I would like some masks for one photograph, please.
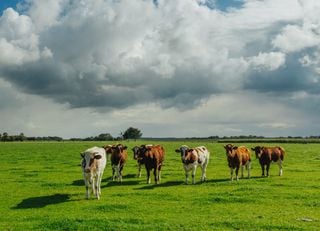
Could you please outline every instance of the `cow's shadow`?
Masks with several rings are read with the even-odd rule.
[[[168,181],[163,183],[157,184],[153,184],[147,185],[136,189],[139,190],[148,190],[156,188],[166,187],[170,187],[184,184],[184,182],[182,181]]]
[[[11,208],[13,209],[19,209],[38,208],[42,208],[48,205],[55,204],[64,203],[70,201],[70,194],[55,194],[53,195],[36,197],[32,197],[24,199],[18,204],[14,207]]]
[[[83,179],[79,179],[81,180],[74,180],[71,184],[71,185],[76,186],[84,186],[85,184]]]

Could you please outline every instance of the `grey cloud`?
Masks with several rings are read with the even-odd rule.
[[[286,23],[298,21],[296,16],[277,17],[258,26],[246,17],[244,10],[222,13],[213,9],[206,10],[204,5],[199,8],[191,1],[153,1],[112,1],[96,3],[86,1],[80,6],[74,0],[67,5],[64,0],[60,7],[56,6],[57,13],[52,15],[52,22],[48,19],[45,25],[35,26],[40,31],[30,31],[38,34],[38,50],[50,49],[52,56],[35,60],[17,65],[0,67],[0,72],[4,78],[26,93],[40,95],[68,105],[73,108],[84,107],[116,109],[129,107],[135,105],[156,102],[164,108],[176,107],[184,110],[195,107],[212,95],[235,90],[251,89],[262,92],[291,92],[303,90],[318,92],[318,87],[311,84],[309,69],[301,66],[296,56],[290,54],[285,66],[272,71],[257,71],[247,63],[251,56],[257,56],[261,53],[273,52],[271,41]],[[245,26],[236,21],[243,18]],[[127,4],[134,8],[129,11]],[[265,20],[265,15],[258,20]],[[185,17],[180,12],[186,12]],[[265,65],[259,61],[258,65]]]
[[[267,71],[263,72],[255,71],[251,72],[247,79],[245,83],[244,88],[258,91],[263,92],[278,93],[276,94],[285,95],[290,94],[293,92],[305,91],[306,92],[320,94],[320,84],[313,82],[313,76],[317,75],[311,68],[302,66],[299,61],[299,57],[301,56],[301,53],[295,53],[297,54],[292,54],[287,57],[286,64],[278,69],[273,71]]]

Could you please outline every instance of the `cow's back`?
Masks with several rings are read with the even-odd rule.
[[[163,162],[165,154],[164,148],[163,147],[159,145],[154,145],[156,146],[148,147],[146,152],[145,154],[145,158],[146,164],[153,165],[149,167],[155,167],[154,165],[156,165]]]
[[[251,161],[251,155],[250,151],[247,147],[243,146],[241,146],[237,148],[236,153],[237,157],[242,164],[244,164],[248,162],[249,161]]]
[[[203,162],[208,161],[208,160],[210,156],[210,154],[207,148],[203,146],[199,146],[199,147],[194,148],[194,152],[195,150],[197,157],[198,155],[199,162]]]

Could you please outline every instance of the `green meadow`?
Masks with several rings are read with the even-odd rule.
[[[320,230],[320,144],[280,144],[286,151],[283,172],[283,176],[279,178],[277,164],[271,165],[269,178],[260,178],[261,170],[258,162],[253,156],[251,176],[231,183],[223,144],[193,141],[183,142],[159,142],[166,150],[166,157],[162,172],[162,181],[160,185],[146,184],[146,174],[143,168],[142,178],[136,178],[137,165],[132,156],[131,148],[143,142],[123,142],[128,148],[128,161],[123,172],[124,178],[122,183],[112,182],[110,162],[106,166],[102,183],[102,195],[100,200],[93,199],[85,200],[85,190],[80,167],[80,152],[95,145],[102,146],[107,142],[65,142],[35,143],[31,142],[11,143],[0,143],[1,166],[0,171],[0,230]],[[212,155],[207,171],[207,182],[199,183],[201,171],[199,167],[196,174],[197,184],[184,185],[184,173],[179,155],[173,151],[182,144],[192,146],[205,145]],[[251,148],[256,144],[241,144]]]

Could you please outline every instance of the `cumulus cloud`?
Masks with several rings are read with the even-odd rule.
[[[244,79],[251,69],[275,70],[285,63],[285,55],[279,52],[258,50],[247,58],[242,51],[252,43],[258,43],[263,33],[258,33],[264,28],[270,32],[278,20],[295,20],[297,16],[293,13],[270,17],[270,11],[274,9],[280,10],[282,5],[274,1],[259,2],[248,1],[244,8],[226,14],[208,7],[202,2],[193,0],[183,1],[152,1],[91,1],[85,0],[80,2],[63,0],[51,1],[28,0],[26,14],[19,14],[11,9],[6,10],[1,19],[4,25],[9,20],[11,25],[2,31],[0,44],[7,53],[1,55],[2,64],[6,64],[2,70],[3,76],[23,91],[42,95],[63,103],[68,103],[72,107],[94,107],[123,108],[135,104],[141,104],[156,101],[164,107],[193,107],[213,94],[242,88]],[[261,12],[256,20],[249,19],[258,8]],[[239,37],[239,30],[247,36]],[[231,81],[233,86],[228,87]]]
[[[288,100],[284,104],[293,101],[290,97],[298,92],[305,92],[309,97],[320,94],[319,77],[320,53],[319,49],[320,35],[319,5],[316,1],[282,0],[244,0],[235,7],[220,9],[222,2],[205,0],[141,0],[97,1],[87,0],[78,1],[66,0],[26,0],[21,3],[22,10],[16,11],[10,8],[5,10],[0,18],[0,76],[20,92],[41,97],[69,108],[91,108],[95,110],[113,112],[119,109],[123,110],[150,105],[167,110],[176,109],[191,111],[203,106],[214,97],[252,90],[258,94],[276,94]],[[273,120],[259,127],[272,127]],[[284,127],[285,122],[275,123],[274,127]]]

